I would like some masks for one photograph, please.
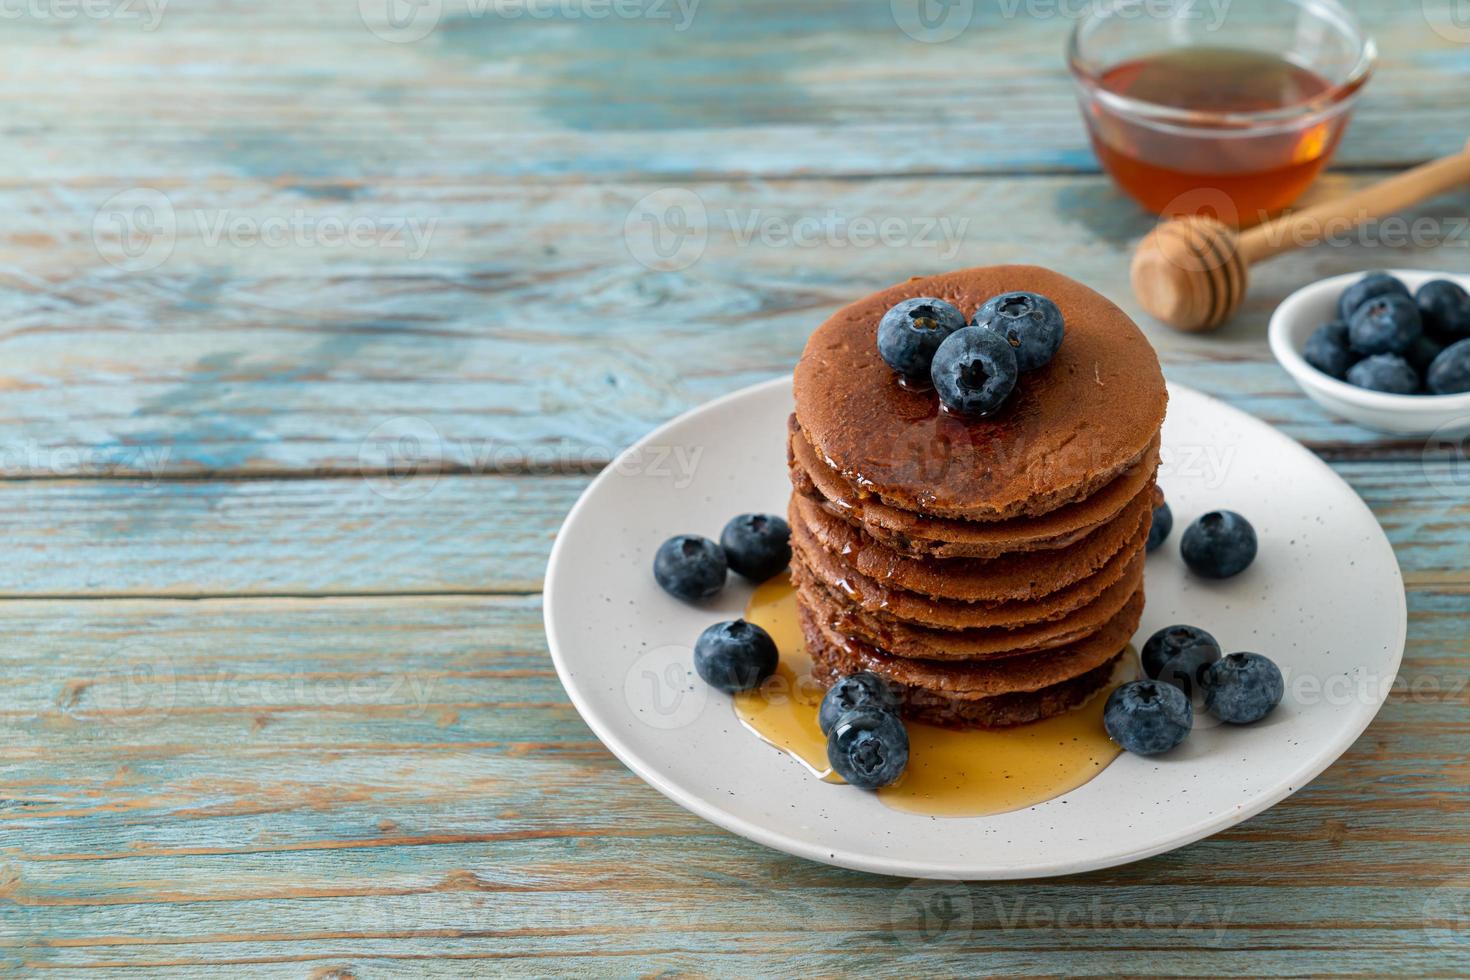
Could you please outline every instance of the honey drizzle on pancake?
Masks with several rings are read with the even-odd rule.
[[[1006,729],[958,731],[911,721],[905,723],[910,737],[910,762],[899,782],[878,792],[880,800],[894,809],[933,816],[977,816],[1009,812],[1042,803],[1082,786],[1105,768],[1121,751],[1105,734],[1101,716],[1107,695],[1116,686],[1137,676],[1137,658],[1130,649],[1107,686],[1077,709],[1041,721]],[[794,590],[784,574],[757,587],[744,617],[767,630],[781,651],[778,671],[760,689],[735,696],[734,710],[742,725],[767,743],[790,755],[821,780],[841,783],[826,761],[826,741],[817,724],[817,712],[824,690],[811,676],[811,665],[798,623]]]

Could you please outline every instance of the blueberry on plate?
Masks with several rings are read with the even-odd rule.
[[[1429,390],[1435,394],[1449,394],[1470,391],[1470,339],[1459,341],[1449,346],[1434,359],[1427,373],[1426,380]]]
[[[1246,652],[1230,654],[1212,665],[1205,674],[1205,707],[1211,714],[1223,721],[1235,724],[1247,724],[1258,720],[1270,712],[1281,700],[1284,692],[1283,677],[1278,667],[1268,658],[1259,654]]]
[[[1409,351],[1404,355],[1405,359],[1416,372],[1422,377],[1427,374],[1429,368],[1433,362],[1444,349],[1446,345],[1437,341],[1426,332],[1421,334]]]
[[[1154,509],[1146,546],[1148,553],[1156,550],[1167,538],[1172,531],[1173,523],[1172,511],[1167,501],[1161,501]]]
[[[990,299],[977,310],[972,321],[975,326],[990,330],[1005,338],[1015,352],[1020,372],[1030,371],[1049,363],[1064,339],[1064,321],[1061,312],[1051,299],[1036,293],[1019,291],[1001,294]]]
[[[1336,321],[1319,327],[1308,339],[1303,350],[1303,357],[1311,366],[1324,373],[1340,380],[1344,378],[1348,369],[1356,359],[1349,346],[1348,329],[1346,322]]]
[[[776,644],[767,632],[760,626],[738,619],[712,625],[702,632],[694,647],[694,662],[697,673],[710,685],[721,691],[731,694],[756,688],[776,670],[779,658]]]
[[[896,713],[864,704],[841,715],[832,726],[828,736],[828,759],[834,771],[849,784],[862,789],[879,789],[896,781],[906,767],[909,755],[909,742],[906,729]]]
[[[787,567],[791,557],[790,528],[786,521],[779,516],[763,514],[742,514],[730,520],[723,529],[720,540],[729,568],[748,580],[760,582],[772,577]]]
[[[1389,353],[1402,355],[1409,350],[1423,331],[1418,309],[1410,297],[1394,293],[1375,297],[1359,307],[1349,321],[1349,340],[1354,352],[1364,356]]]
[[[1401,281],[1386,272],[1378,271],[1367,274],[1345,290],[1339,298],[1338,310],[1340,319],[1349,322],[1353,314],[1363,303],[1378,296],[1389,294],[1398,294],[1409,297],[1409,290]]]
[[[1110,694],[1104,708],[1104,726],[1109,736],[1126,750],[1139,755],[1156,755],[1172,749],[1187,737],[1192,727],[1193,711],[1189,698],[1177,687],[1151,680],[1142,680],[1121,685]]]
[[[1222,649],[1210,633],[1196,626],[1177,624],[1156,631],[1145,644],[1141,652],[1142,665],[1148,677],[1157,678],[1167,662],[1188,648],[1196,646],[1207,646],[1213,650],[1217,659]]]
[[[818,718],[819,727],[824,735],[828,734],[840,716],[859,707],[870,707],[897,714],[899,699],[885,680],[874,672],[862,671],[842,678],[828,688],[819,707]]]
[[[1210,511],[1196,520],[1186,530],[1181,541],[1181,554],[1187,566],[1196,574],[1209,578],[1222,579],[1231,577],[1246,569],[1254,560],[1258,548],[1257,537],[1251,524],[1238,513],[1226,510]]]
[[[880,320],[877,336],[878,350],[885,363],[909,382],[921,385],[929,385],[930,365],[940,344],[950,335],[966,326],[964,315],[957,307],[943,300],[929,297],[919,297],[902,301],[888,310]]]
[[[1470,337],[1470,295],[1455,282],[1441,279],[1427,282],[1418,288],[1414,295],[1425,330],[1446,343]]]
[[[932,364],[931,379],[940,401],[946,409],[961,415],[980,417],[992,414],[1002,406],[1016,386],[1018,369],[1015,352],[1008,342],[998,334],[979,327],[968,327],[954,333],[940,345]]]
[[[1391,354],[1380,354],[1366,358],[1354,365],[1348,372],[1347,382],[1361,388],[1395,394],[1414,394],[1420,390],[1419,375],[1403,356]]]
[[[654,560],[654,576],[659,585],[669,594],[687,601],[696,601],[711,597],[720,591],[727,579],[727,561],[724,551],[714,542],[698,535],[678,535],[667,540],[659,547]]]
[[[1220,659],[1221,651],[1213,641],[1196,643],[1186,647],[1164,664],[1157,677],[1158,681],[1178,687],[1187,697],[1195,698],[1202,692],[1205,674],[1212,665]]]

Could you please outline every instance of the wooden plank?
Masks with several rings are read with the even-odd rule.
[[[241,8],[225,0],[177,5],[138,0],[103,18],[46,14],[8,17],[2,51],[16,79],[0,97],[12,133],[4,148],[5,173],[48,179],[193,177],[284,181],[328,194],[362,194],[369,175],[452,179],[707,176],[865,175],[903,173],[1096,172],[1062,59],[1065,39],[1081,3],[956,3],[947,17],[973,12],[963,33],[944,44],[919,43],[900,30],[893,12],[913,5],[847,0],[798,5],[769,0],[723,3],[676,0],[597,5],[456,0],[419,6],[422,27],[442,8],[434,29],[416,43],[387,43],[365,29],[360,4],[319,1]],[[1449,0],[1354,5],[1379,42],[1383,57],[1338,160],[1352,167],[1398,166],[1454,151],[1467,130],[1464,106],[1444,77],[1467,68]],[[577,16],[584,9],[630,10],[635,16]],[[552,16],[513,15],[532,5]]]
[[[851,298],[908,276],[971,264],[1029,260],[1065,270],[1133,309],[1126,282],[1126,247],[1149,226],[1098,177],[1041,179],[786,181],[753,189],[742,183],[691,184],[712,224],[693,264],[676,271],[651,270],[634,259],[649,243],[623,226],[648,185],[598,184],[583,187],[393,186],[357,203],[304,198],[289,189],[189,181],[168,187],[179,230],[167,261],[148,272],[99,271],[91,235],[94,213],[114,187],[36,194],[32,188],[0,188],[0,207],[39,217],[55,203],[66,209],[45,249],[10,244],[0,340],[8,377],[0,426],[0,474],[7,476],[149,476],[353,472],[381,465],[382,446],[399,447],[396,425],[420,432],[418,465],[472,472],[593,469],[658,422],[717,395],[791,369],[812,326]],[[1225,330],[1202,338],[1148,326],[1172,377],[1224,397],[1321,449],[1365,452],[1405,447],[1326,416],[1269,361],[1263,327],[1270,308],[1296,286],[1325,275],[1385,264],[1457,269],[1470,238],[1463,197],[1450,196],[1416,212],[1437,234],[1406,250],[1347,244],[1287,256],[1258,270],[1245,312]],[[398,245],[318,247],[310,236],[357,220],[386,231],[409,218],[435,230],[418,260]],[[248,236],[212,238],[232,215],[258,231],[274,220],[301,221],[303,241],[284,249]],[[889,246],[865,236],[890,222]],[[990,221],[996,213],[1034,215],[1032,221]],[[1327,191],[1363,181],[1333,177]]]
[[[565,704],[545,655],[535,597],[450,597],[5,603],[8,631],[27,640],[4,647],[6,708],[1,714],[0,956],[20,969],[142,968],[347,963],[358,969],[517,960],[527,972],[679,962],[686,971],[774,971],[797,956],[818,970],[923,964],[994,971],[1069,972],[1090,956],[1126,973],[1125,959],[1146,954],[1150,971],[1237,973],[1329,972],[1343,961],[1343,935],[1353,933],[1353,967],[1371,972],[1394,956],[1400,972],[1449,973],[1460,959],[1470,817],[1461,805],[1470,741],[1465,591],[1414,590],[1404,686],[1345,758],[1285,804],[1206,842],[1128,867],[1045,883],[951,886],[973,909],[964,929],[925,939],[904,900],[904,883],[790,859],[720,832],[669,803],[616,764]],[[417,678],[422,686],[382,684],[393,675]]]
[[[0,566],[0,598],[169,596],[174,597],[453,593],[503,594],[538,591],[554,535],[589,476],[431,476],[387,484],[378,479],[189,481],[173,482],[94,480],[0,482],[0,533],[10,545],[12,559]],[[1463,528],[1470,517],[1470,480],[1463,462],[1398,463],[1343,462],[1336,467],[1375,512],[1390,537],[1409,585],[1470,587],[1470,573],[1463,565]]]

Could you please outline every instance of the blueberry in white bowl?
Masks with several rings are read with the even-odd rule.
[[[1414,296],[1425,331],[1445,344],[1470,337],[1470,293],[1456,282],[1444,279],[1434,279],[1421,285],[1416,291]]]
[[[1408,295],[1389,293],[1371,299],[1359,306],[1348,320],[1350,347],[1358,354],[1365,357],[1380,354],[1404,354],[1411,348],[1422,332],[1422,323],[1418,308]]]
[[[1458,341],[1446,348],[1435,357],[1426,374],[1427,385],[1434,394],[1446,395],[1470,392],[1470,339]]]
[[[1302,287],[1284,300],[1272,314],[1269,331],[1270,346],[1278,362],[1311,399],[1336,416],[1365,427],[1394,435],[1456,439],[1470,433],[1470,389],[1459,388],[1447,357],[1431,382],[1434,365],[1456,343],[1469,338],[1470,308],[1470,276],[1420,271],[1396,270],[1365,276],[1360,273],[1337,276]],[[1408,367],[1395,361],[1357,368],[1370,354],[1344,342],[1341,328],[1329,326],[1342,319],[1341,307],[1356,302],[1359,309],[1386,295],[1391,297],[1378,313],[1408,319],[1402,301],[1410,293],[1421,323],[1418,335],[1398,355]],[[1403,342],[1403,332],[1387,340],[1375,334],[1378,343],[1394,347]],[[1371,334],[1385,323],[1369,324],[1366,312],[1359,329]],[[1367,279],[1372,279],[1361,291],[1354,288]],[[1410,370],[1415,378],[1410,389]]]
[[[1420,389],[1419,375],[1405,358],[1397,354],[1382,353],[1366,357],[1352,366],[1347,373],[1347,381],[1357,387],[1369,390],[1394,394],[1411,395]]]

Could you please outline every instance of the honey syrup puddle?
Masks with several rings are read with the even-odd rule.
[[[1130,649],[1107,686],[1075,710],[1037,722],[1008,729],[960,731],[909,721],[910,757],[907,769],[898,782],[877,792],[881,802],[897,810],[936,816],[980,816],[1018,810],[1050,800],[1083,785],[1103,770],[1122,750],[1106,736],[1102,716],[1108,692],[1137,676],[1137,658]],[[824,781],[842,783],[827,762],[826,741],[818,726],[817,713],[824,691],[811,675],[811,664],[798,623],[794,591],[784,575],[758,586],[744,618],[764,628],[774,639],[781,654],[778,669],[760,688],[734,697],[735,712],[742,725],[764,741],[791,756]]]

